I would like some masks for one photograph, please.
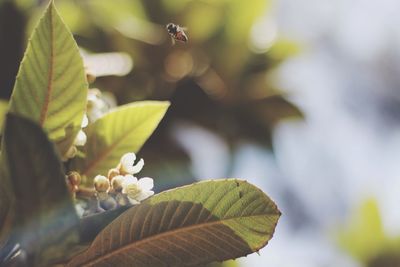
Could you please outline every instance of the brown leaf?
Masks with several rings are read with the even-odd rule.
[[[215,261],[222,261],[243,256],[258,250],[265,245],[272,236],[280,213],[273,202],[263,192],[244,181],[233,180],[209,181],[168,191],[157,195],[145,202],[128,210],[109,225],[98,235],[88,250],[78,255],[69,262],[68,266],[136,266],[140,267],[155,266],[196,266]]]

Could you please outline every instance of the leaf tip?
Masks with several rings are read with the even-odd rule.
[[[165,107],[165,109],[167,109],[171,106],[171,102],[169,101],[162,101],[159,103]]]
[[[55,10],[55,5],[54,0],[49,0],[49,1],[46,8],[46,13],[49,12],[53,12],[51,11]]]

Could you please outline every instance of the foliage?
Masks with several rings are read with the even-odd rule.
[[[181,266],[185,265],[194,266],[214,261],[221,261],[241,256],[259,250],[272,236],[275,225],[280,215],[275,205],[260,190],[245,182],[234,179],[208,181],[172,190],[159,194],[124,213],[105,228],[96,238],[88,250],[74,258],[67,266],[74,266],[91,265],[106,266],[113,264],[121,264],[125,266]]]
[[[398,262],[393,266],[397,266],[400,262],[397,256],[400,249],[400,239],[388,237],[384,231],[380,215],[378,204],[374,199],[367,199],[356,212],[355,211],[350,220],[349,225],[339,233],[339,244],[355,258],[369,266],[392,266],[384,264],[385,260]]]
[[[62,166],[54,147],[40,127],[40,126],[27,119],[11,114],[7,118],[4,135],[6,156],[12,184],[13,192],[16,199],[15,238],[21,247],[27,252],[29,261],[34,266],[42,266],[56,258],[62,257],[62,252],[78,242],[78,228],[79,220],[74,208],[71,196],[66,187]],[[26,138],[26,133],[30,133],[30,139]]]
[[[123,263],[130,266],[193,266],[240,257],[259,250],[272,238],[280,213],[274,202],[259,189],[243,180],[235,179],[210,180],[159,193],[150,198],[106,209],[103,200],[114,200],[110,195],[119,193],[123,200],[142,190],[134,178],[128,193],[117,191],[117,184],[112,183],[113,193],[102,187],[116,181],[111,171],[123,174],[125,162],[120,161],[121,154],[138,151],[155,129],[167,110],[169,103],[164,101],[142,101],[112,109],[86,125],[85,116],[88,100],[88,85],[81,56],[74,40],[51,1],[35,29],[20,67],[11,100],[2,138],[0,200],[0,251],[0,265],[11,266],[43,266],[60,265],[73,266],[92,265],[99,266]],[[81,201],[88,205],[83,216],[79,211]],[[80,174],[86,176],[86,183],[80,184]],[[151,179],[146,177],[147,186]]]
[[[255,0],[251,4],[243,0],[228,1],[190,0],[181,1],[161,0],[152,1],[138,0],[125,1],[91,0],[81,1],[57,0],[57,5],[66,23],[71,29],[79,44],[90,52],[122,51],[133,58],[134,66],[130,75],[120,78],[110,76],[97,79],[93,85],[103,90],[112,92],[121,104],[148,99],[167,100],[173,103],[157,131],[144,146],[143,154],[147,161],[145,173],[150,176],[160,173],[169,179],[157,179],[157,183],[162,183],[165,189],[188,183],[202,177],[194,177],[187,168],[189,161],[189,152],[178,142],[171,137],[171,127],[183,121],[200,126],[223,138],[233,153],[245,138],[271,149],[271,132],[276,123],[285,118],[302,116],[300,112],[274,84],[274,69],[287,57],[298,51],[298,47],[289,40],[282,40],[280,36],[274,34],[274,23],[263,22],[268,15],[271,1]],[[173,22],[185,27],[190,41],[185,45],[172,45],[168,35],[165,30],[165,24]],[[29,15],[28,30],[37,19],[36,15],[41,8],[35,0],[14,0],[20,9]],[[255,46],[257,37],[263,38],[268,32],[272,33],[270,42]]]
[[[3,100],[0,100],[0,126],[2,129],[5,117],[6,112],[7,114],[8,106],[8,102]]]
[[[78,48],[72,36],[59,16],[55,15],[56,10],[51,6],[42,18],[34,32],[28,46],[17,77],[10,103],[10,111],[32,119],[40,124],[47,132],[50,139],[56,143],[62,156],[67,152],[80,128],[86,104],[87,90],[87,84],[82,59],[78,52]]]
[[[88,127],[87,132],[89,141],[84,149],[85,157],[74,159],[72,163],[76,169],[83,175],[90,177],[100,173],[106,174],[108,169],[116,165],[122,155],[131,151],[136,153],[154,130],[164,115],[169,105],[169,102],[149,101],[144,101],[118,107],[96,121]]]

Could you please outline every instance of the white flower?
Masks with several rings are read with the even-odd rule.
[[[73,144],[71,146],[62,158],[62,161],[67,161],[70,159],[75,157],[78,151],[76,147],[77,146],[83,146],[85,145],[87,141],[87,137],[84,131],[81,129],[78,133],[74,140]],[[87,127],[89,122],[86,114],[84,114],[81,124],[81,128],[84,128]]]
[[[88,117],[86,114],[84,114],[83,119],[81,124],[81,128],[83,128],[87,127],[89,122]]]
[[[123,190],[122,188],[122,193],[127,195],[129,200],[130,200],[131,204],[138,204],[145,199],[153,195],[154,191],[150,190],[154,187],[154,184],[153,179],[148,177],[142,178],[138,180],[137,178],[132,175],[126,175],[122,184]]]
[[[86,144],[87,138],[87,137],[84,131],[82,130],[80,130],[77,135],[74,141],[74,145],[77,146],[84,146]]]
[[[89,119],[92,123],[104,115],[108,110],[109,109],[102,97],[102,94],[100,90],[96,88],[91,88],[93,89],[89,89],[87,100],[87,114],[89,118]]]
[[[85,145],[87,141],[87,137],[84,131],[81,129],[78,133],[76,137],[75,138],[73,145],[78,146],[83,146]],[[81,128],[84,128],[88,126],[88,118],[86,114],[84,114],[81,124]]]
[[[141,159],[135,164],[134,163],[136,159],[136,155],[133,153],[125,153],[121,158],[119,167],[121,175],[122,174],[130,174],[132,175],[140,172],[142,169],[144,165],[144,161],[145,160]]]

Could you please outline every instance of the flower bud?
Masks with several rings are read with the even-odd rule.
[[[73,193],[74,194],[79,190],[79,186],[81,182],[81,177],[79,173],[77,172],[71,172],[66,176],[67,180],[67,184],[69,191]]]
[[[96,75],[88,71],[86,71],[86,75],[87,81],[89,84],[93,83],[96,79],[97,78]]]
[[[116,176],[120,175],[120,173],[118,169],[116,168],[112,168],[114,169],[110,169],[107,176],[110,181],[112,181],[112,179]]]
[[[76,155],[78,150],[77,149],[75,145],[72,145],[65,154],[62,158],[62,161],[67,161],[72,158]]]
[[[97,192],[106,192],[108,191],[110,187],[110,183],[106,176],[98,175],[94,178],[94,186]]]
[[[75,171],[71,171],[67,176],[67,177],[71,184],[76,185],[80,185],[81,181],[81,177],[79,173]]]
[[[119,192],[121,192],[123,188],[122,186],[123,180],[124,182],[124,177],[120,175],[116,175],[118,176],[113,177],[111,181],[111,185],[114,191]]]

